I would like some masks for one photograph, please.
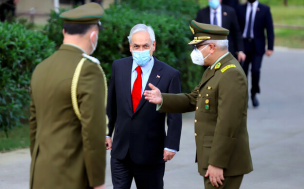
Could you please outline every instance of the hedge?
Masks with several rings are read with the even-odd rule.
[[[30,100],[29,94],[30,80],[33,71],[36,65],[49,56],[55,51],[55,43],[51,41],[43,34],[31,30],[27,30],[25,26],[19,23],[9,23],[5,22],[0,24],[0,97],[0,130],[4,130],[7,136],[8,131],[14,127],[20,125],[20,118],[23,118],[26,111],[23,109],[28,107]]]

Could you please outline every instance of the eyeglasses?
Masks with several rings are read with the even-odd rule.
[[[211,43],[204,43],[206,44],[199,45],[195,45],[196,48],[198,48],[202,46],[209,45]]]
[[[211,43],[206,43],[204,44],[198,45],[194,45],[193,48],[196,49],[194,48],[198,49],[203,46],[208,45]]]

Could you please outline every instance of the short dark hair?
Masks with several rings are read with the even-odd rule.
[[[99,27],[98,26],[97,24],[78,24],[64,23],[63,27],[66,33],[70,34],[71,35],[82,35],[86,33],[90,28],[91,30],[91,27],[95,26]]]

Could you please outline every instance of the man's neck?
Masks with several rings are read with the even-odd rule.
[[[85,43],[83,39],[81,37],[74,35],[76,36],[72,36],[73,35],[66,37],[65,35],[63,42],[64,43],[72,44],[76,46],[77,46],[82,49],[87,53],[85,54],[90,54],[89,49],[90,51],[89,45]]]
[[[218,52],[215,54],[214,55],[212,58],[212,60],[210,60],[210,64],[209,62],[208,66],[212,66],[216,61],[228,52],[228,50],[224,50],[226,51],[222,51]]]

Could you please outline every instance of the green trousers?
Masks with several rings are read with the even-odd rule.
[[[214,186],[212,186],[211,181],[210,183],[209,177],[204,177],[204,179],[205,189],[239,189],[241,185],[243,178],[244,175],[238,175],[240,176],[235,176],[225,177],[225,180],[223,181],[223,185],[219,186],[218,188]]]

